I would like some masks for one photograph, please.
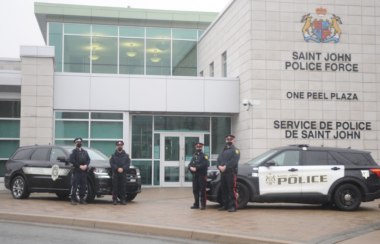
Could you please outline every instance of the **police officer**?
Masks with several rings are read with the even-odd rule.
[[[188,166],[188,168],[192,174],[193,193],[195,201],[191,209],[199,209],[199,198],[200,196],[201,210],[205,210],[207,198],[206,193],[207,170],[209,165],[209,161],[207,155],[203,153],[203,143],[198,142],[195,146],[196,152],[193,157]]]
[[[220,211],[228,210],[228,212],[236,212],[238,207],[237,203],[237,199],[235,190],[236,186],[236,178],[238,167],[238,162],[240,158],[240,153],[238,149],[234,145],[234,135],[226,135],[226,145],[220,153],[217,159],[217,167],[221,173],[221,186],[223,205],[222,207],[217,209]]]
[[[82,138],[75,138],[74,141],[76,148],[71,151],[70,158],[70,162],[73,166],[73,173],[71,183],[72,183],[71,198],[71,205],[77,205],[76,200],[76,193],[79,184],[79,193],[80,199],[79,203],[85,205],[88,203],[84,201],[84,197],[87,183],[87,170],[90,163],[90,158],[86,150],[82,149]]]
[[[123,150],[124,143],[123,141],[120,141],[116,142],[116,150],[114,154],[110,157],[110,163],[113,173],[113,205],[117,205],[118,201],[117,200],[119,194],[120,194],[121,202],[122,205],[126,205],[126,172],[127,170],[130,166],[130,158],[128,154]]]

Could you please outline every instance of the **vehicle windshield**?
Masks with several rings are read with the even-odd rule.
[[[253,166],[256,166],[260,164],[265,160],[276,153],[277,152],[279,151],[276,150],[272,150],[268,151],[253,159],[246,163]]]
[[[104,160],[109,161],[109,158],[99,151],[89,148],[85,148],[85,149],[88,153],[91,160]],[[70,153],[71,153],[71,150],[69,149],[65,149]]]

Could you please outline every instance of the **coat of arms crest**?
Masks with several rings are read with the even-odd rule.
[[[331,23],[327,18],[326,20],[320,19],[319,20],[315,19],[312,21],[313,17],[308,14],[303,16],[301,22],[305,22],[305,23],[302,29],[303,34],[305,42],[309,42],[310,39],[318,43],[322,42],[325,43],[332,41],[336,43],[339,42],[340,37],[341,33],[342,33],[338,24],[342,24],[340,17],[333,14],[331,18]],[[318,16],[323,17],[327,13],[327,9],[321,7],[316,9]]]

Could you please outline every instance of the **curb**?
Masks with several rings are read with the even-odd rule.
[[[88,228],[94,228],[143,234],[172,237],[189,239],[201,241],[205,241],[222,243],[261,244],[273,244],[277,243],[284,244],[300,244],[297,242],[292,242],[273,239],[251,237],[245,236],[208,231],[194,230],[182,228],[166,227],[153,225],[129,223],[113,221],[90,219],[55,216],[50,216],[34,214],[26,214],[3,212],[0,211],[0,220],[7,220],[25,222],[30,222],[61,225],[85,227]]]

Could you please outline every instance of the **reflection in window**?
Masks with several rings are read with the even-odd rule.
[[[0,118],[20,118],[20,114],[21,102],[19,101],[0,101]]]
[[[146,60],[147,58],[146,65],[146,75],[165,75],[169,76],[171,72],[170,73],[171,61],[171,47],[170,40],[146,40]]]
[[[64,36],[64,72],[90,73],[90,37],[84,36]]]
[[[55,121],[55,138],[71,138],[73,139],[78,137],[83,138],[88,138],[88,126],[89,126],[87,121]]]
[[[190,132],[188,131],[195,132],[209,132],[210,130],[210,118],[208,117],[186,117],[166,116],[156,116],[155,119],[155,131],[163,131]]]
[[[179,137],[165,137],[165,150],[164,155],[165,161],[179,161],[180,153]]]
[[[67,160],[67,156],[66,155],[61,149],[57,148],[52,148],[52,150],[50,156],[50,162],[57,162],[58,157],[65,157]]]
[[[272,160],[276,163],[276,166],[297,166],[299,165],[299,161],[300,151],[285,151],[283,152],[271,159]]]
[[[97,37],[93,37],[92,42],[92,73],[98,73],[117,74],[117,53],[118,47],[117,48],[118,38]]]
[[[146,28],[146,34],[147,38],[159,38],[170,39],[171,37],[171,29],[163,28]]]
[[[175,76],[196,76],[197,74],[197,43],[192,41],[179,41],[173,40],[173,70],[172,75]]]
[[[144,54],[145,50],[144,43],[144,39],[120,38],[119,57],[119,74],[139,74],[144,75]]]
[[[212,120],[212,132],[211,136],[212,140],[211,146],[212,144],[212,154],[218,154],[226,144],[225,143],[225,136],[231,133],[231,118],[229,117],[213,117]]]
[[[173,39],[183,39],[196,40],[197,38],[197,30],[185,29],[172,29]]]
[[[145,28],[141,27],[119,27],[120,36],[129,37],[145,37]]]
[[[12,154],[19,146],[19,140],[0,140],[0,158],[9,158]]]
[[[112,36],[118,36],[118,28],[117,26],[113,26],[97,25],[92,25],[92,35]]]
[[[164,181],[167,182],[179,182],[179,167],[174,166],[170,166],[168,167],[164,167]]]
[[[49,23],[49,46],[54,46],[55,48],[55,56],[56,68],[56,72],[62,72],[62,49],[63,43],[62,45],[63,39],[62,41],[63,29],[63,24],[61,23]]]
[[[152,159],[152,117],[150,116],[133,116],[132,119],[132,151],[131,153],[133,158],[137,158],[141,159],[146,158]]]
[[[139,167],[141,178],[141,184],[144,185],[152,185],[152,161],[132,161],[132,165],[137,167],[138,169]]]

